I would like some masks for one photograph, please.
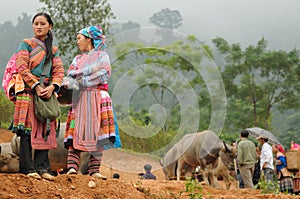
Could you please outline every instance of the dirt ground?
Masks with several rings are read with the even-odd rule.
[[[108,176],[107,180],[96,179],[86,175],[73,175],[61,174],[56,176],[54,181],[48,181],[43,179],[39,180],[30,178],[22,174],[0,174],[0,199],[30,198],[39,199],[50,199],[54,198],[65,199],[162,199],[197,198],[190,195],[193,192],[185,192],[186,181],[166,181],[158,161],[148,156],[140,155],[129,153],[119,149],[112,149],[104,152],[103,162],[100,170],[102,174]],[[196,186],[202,187],[201,195],[205,198],[218,199],[229,199],[233,198],[246,199],[254,199],[259,198],[264,199],[279,198],[283,199],[288,198],[300,198],[300,196],[294,196],[283,194],[260,194],[260,190],[237,189],[235,185],[231,186],[230,191],[223,188],[212,188],[200,183]],[[144,171],[142,166],[147,163],[151,163],[153,172],[156,176],[158,180],[141,180],[137,175]],[[9,142],[11,138],[11,133],[0,128],[0,142]],[[119,173],[120,179],[112,179],[113,173]],[[223,181],[219,181],[219,184],[224,187]],[[195,187],[192,191],[196,191]]]

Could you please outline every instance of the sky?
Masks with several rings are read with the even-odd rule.
[[[212,39],[220,36],[230,43],[239,43],[244,47],[250,45],[255,45],[263,36],[268,42],[268,48],[273,49],[291,50],[294,48],[300,49],[300,14],[299,10],[300,4],[300,0],[184,0],[109,0],[113,11],[117,18],[113,22],[124,23],[130,21],[137,22],[143,27],[153,27],[154,25],[149,22],[149,18],[155,13],[165,8],[179,11],[183,18],[183,25],[176,30],[184,34],[192,34],[205,43],[210,44]],[[7,21],[11,21],[16,22],[18,17],[24,12],[33,15],[43,5],[37,0],[14,0],[4,1],[2,0],[0,8],[0,23]]]

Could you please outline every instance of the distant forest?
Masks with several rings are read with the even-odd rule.
[[[115,107],[120,125],[120,133],[123,139],[123,147],[130,149],[145,152],[158,150],[164,144],[156,141],[163,140],[170,142],[180,126],[180,122],[182,118],[182,112],[181,102],[185,100],[186,93],[186,89],[191,89],[195,95],[198,106],[198,110],[201,116],[201,121],[188,121],[189,125],[198,124],[195,130],[200,131],[208,129],[212,117],[223,107],[210,107],[214,103],[208,86],[210,79],[206,79],[193,67],[206,59],[216,64],[219,71],[209,71],[212,78],[220,73],[225,90],[226,98],[226,111],[224,123],[220,133],[221,138],[229,142],[237,140],[242,129],[257,126],[264,128],[272,132],[285,147],[289,149],[289,143],[293,141],[300,144],[299,79],[300,72],[299,51],[295,49],[288,52],[284,51],[268,51],[267,46],[267,38],[263,38],[256,43],[242,49],[239,44],[229,44],[225,39],[218,37],[213,40],[213,46],[208,46],[202,41],[197,41],[197,35],[190,35],[186,38],[178,37],[173,31],[184,23],[179,12],[164,9],[149,18],[149,21],[158,27],[156,34],[160,37],[161,41],[156,41],[150,44],[139,37],[140,24],[132,21],[125,23],[112,23],[106,31],[110,35],[109,44],[109,52],[118,58],[112,62],[113,74],[109,82],[110,88],[110,93],[116,92],[119,82],[125,76],[139,87],[131,97],[128,109],[124,110],[117,99]],[[0,79],[2,80],[7,61],[16,50],[20,41],[24,38],[32,37],[31,15],[23,14],[15,25],[10,22],[0,23]],[[0,102],[0,119],[4,125],[8,126],[13,112],[13,105],[1,93]],[[142,138],[147,132],[149,125],[160,132],[148,139]],[[71,55],[66,53],[62,57],[66,70],[72,58]],[[183,88],[176,73],[180,74],[189,87]],[[164,20],[171,15],[177,18],[167,26]],[[151,112],[152,108],[155,112],[161,109],[161,113],[152,117]],[[191,133],[189,127],[183,129],[182,133]],[[63,108],[63,120],[65,119],[67,108]],[[176,84],[171,90],[164,85]],[[124,34],[127,38],[119,34],[127,31],[131,34]],[[137,70],[138,66],[152,66],[148,67]],[[146,80],[150,79],[162,84],[161,85]],[[60,41],[56,39],[55,44],[60,45]],[[133,41],[124,43],[121,39]],[[164,67],[159,68],[154,64],[159,64]],[[54,26],[58,30],[64,27]],[[221,85],[212,84],[213,88]],[[75,37],[73,49],[76,48]],[[151,67],[158,69],[151,71]],[[193,109],[189,109],[192,116]],[[162,125],[160,121],[166,121]],[[166,74],[167,70],[171,74]],[[127,131],[133,132],[128,134]]]

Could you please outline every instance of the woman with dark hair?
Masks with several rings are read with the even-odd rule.
[[[111,69],[110,60],[106,50],[105,38],[101,26],[90,26],[80,30],[77,35],[77,45],[82,53],[74,58],[68,70],[68,77],[69,81],[64,82],[65,87],[71,87],[70,82],[76,82],[78,88],[80,88],[77,95],[73,96],[71,108],[68,115],[65,137],[65,146],[68,150],[67,166],[68,170],[68,174],[77,174],[80,162],[80,152],[87,151],[91,153],[88,166],[88,174],[94,177],[106,179],[99,171],[103,154],[103,150],[113,146],[118,137],[115,130],[114,118],[111,98],[108,92],[108,80],[111,74]]]
[[[277,177],[279,181],[280,187],[280,191],[284,193],[286,193],[284,192],[293,193],[293,181],[291,173],[287,170],[287,163],[286,158],[284,154],[284,149],[282,145],[278,144],[272,146],[273,153],[276,155],[276,161],[275,159],[276,165],[276,169]]]
[[[42,122],[37,119],[34,113],[33,93],[35,92],[39,97],[48,99],[56,92],[58,92],[64,76],[64,70],[61,59],[58,54],[58,47],[52,46],[53,38],[51,31],[53,27],[53,22],[51,18],[48,14],[42,12],[36,14],[32,20],[32,25],[34,36],[30,39],[23,39],[19,45],[16,53],[18,58],[16,60],[18,73],[15,78],[14,92],[16,96],[13,128],[13,132],[20,136],[20,148],[19,171],[31,177],[39,179],[42,177],[48,180],[54,180],[53,176],[49,174],[50,170],[50,164],[48,156],[48,151],[57,147],[56,140],[56,120],[50,122],[50,133],[46,131],[46,122]],[[45,64],[50,64],[49,70],[46,73],[43,87],[39,81],[44,68]],[[32,149],[34,149],[34,156],[32,160]]]

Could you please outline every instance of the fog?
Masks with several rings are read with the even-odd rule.
[[[180,0],[109,0],[113,11],[117,18],[112,21],[122,23],[130,21],[137,22],[143,27],[147,27],[154,26],[147,21],[155,13],[164,8],[169,8],[172,10],[178,10],[181,14],[183,18],[183,25],[177,31],[187,34],[194,34],[200,40],[210,43],[212,39],[218,36],[222,37],[230,43],[239,43],[243,46],[247,46],[251,44],[255,45],[257,41],[263,37],[269,42],[268,45],[270,49],[279,49],[290,50],[294,48],[300,48],[300,30],[299,26],[300,18],[300,13],[298,9],[300,6],[300,1],[296,0],[224,0],[188,0],[184,1]],[[32,0],[28,1],[20,0],[1,1],[0,14],[0,23],[7,21],[12,21],[15,23],[22,13],[27,13],[32,15],[43,5],[37,0]]]

